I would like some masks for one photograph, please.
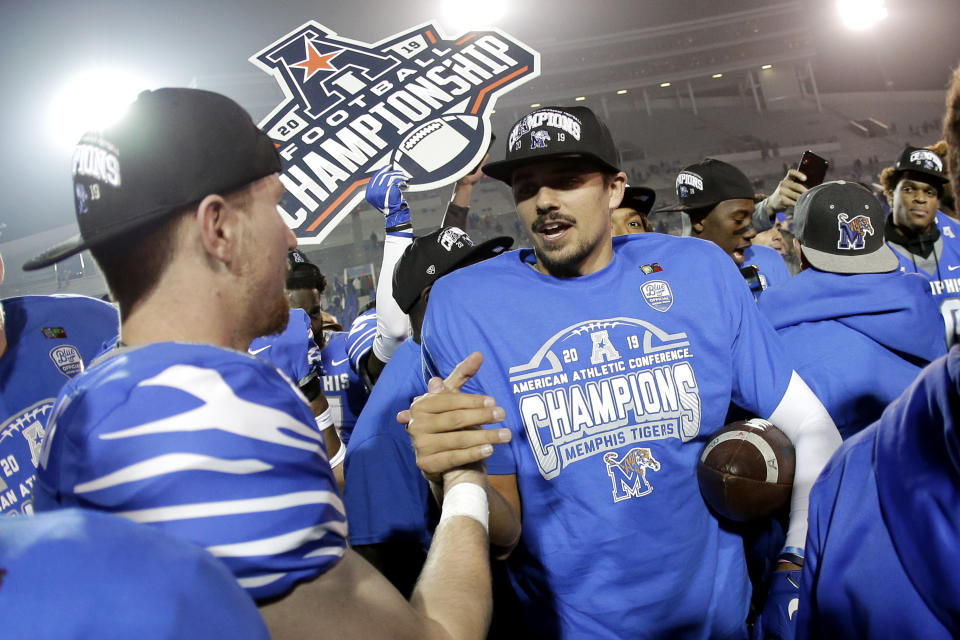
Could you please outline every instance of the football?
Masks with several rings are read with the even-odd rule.
[[[418,126],[402,140],[392,159],[392,164],[416,178],[422,173],[430,174],[439,170],[455,160],[460,154],[473,148],[478,148],[481,143],[474,133],[481,124],[480,117],[466,114],[455,114],[442,116]],[[471,137],[475,142],[471,148]]]
[[[740,522],[768,516],[780,509],[790,500],[795,466],[795,452],[792,444],[785,434],[768,421],[759,418],[729,424],[717,431],[701,452],[697,472],[702,495],[709,507],[725,518]]]

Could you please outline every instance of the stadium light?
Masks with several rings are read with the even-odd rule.
[[[445,23],[457,32],[489,28],[497,25],[501,20],[506,12],[506,0],[485,0],[481,2],[466,2],[462,0],[444,0],[442,9]]]
[[[712,77],[714,79],[718,79],[723,77],[723,74],[721,73],[715,73],[717,74],[713,74]]]
[[[766,64],[761,66],[761,70],[768,70],[774,67],[773,66],[772,64]]]
[[[659,85],[662,88],[670,87],[672,83],[668,82],[664,82]]]
[[[141,77],[115,69],[93,69],[80,74],[69,81],[55,97],[50,109],[50,128],[55,140],[63,144],[74,145],[86,131],[104,129],[121,118],[141,90],[150,85]]]
[[[621,95],[629,93],[628,92],[628,90],[624,89],[623,89],[616,91],[617,95]]]
[[[839,0],[837,6],[838,12],[844,25],[853,30],[861,31],[871,27],[888,15],[884,0]]]
[[[579,96],[575,98],[575,101],[583,101],[587,98],[584,96]]]
[[[537,108],[541,106],[541,104],[539,103],[534,103],[530,105],[530,108]]]

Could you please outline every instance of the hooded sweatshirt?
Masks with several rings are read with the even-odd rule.
[[[956,638],[960,633],[960,575],[956,570],[956,551],[960,544],[960,444],[957,419],[960,414],[960,347],[954,347],[949,354],[928,367],[911,387],[884,412],[880,420],[845,442],[821,474],[811,493],[809,528],[800,592],[796,638]]]
[[[916,275],[897,272],[844,275],[807,269],[779,287],[764,292],[758,306],[777,331],[794,361],[794,367],[824,404],[845,439],[878,418],[885,407],[915,379],[922,367],[946,352],[943,321],[924,279]]]

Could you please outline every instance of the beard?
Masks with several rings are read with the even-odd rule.
[[[272,335],[281,333],[286,329],[289,319],[289,304],[282,290],[273,296],[261,307],[261,311],[257,317],[259,321],[256,336]]]
[[[595,249],[595,245],[590,243],[588,239],[581,238],[574,244],[554,250],[546,249],[533,242],[534,251],[538,262],[548,275],[560,278],[578,277],[582,275],[580,270],[583,263]]]

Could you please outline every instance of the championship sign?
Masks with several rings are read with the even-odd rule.
[[[286,98],[259,125],[276,144],[283,163],[281,178],[289,196],[279,210],[302,244],[318,244],[362,199],[370,176],[387,163],[410,174],[410,191],[430,190],[460,178],[477,166],[485,154],[491,135],[490,115],[498,96],[539,75],[539,54],[498,30],[470,32],[449,40],[430,22],[371,45],[344,38],[312,20],[250,58],[251,62],[277,79]]]

